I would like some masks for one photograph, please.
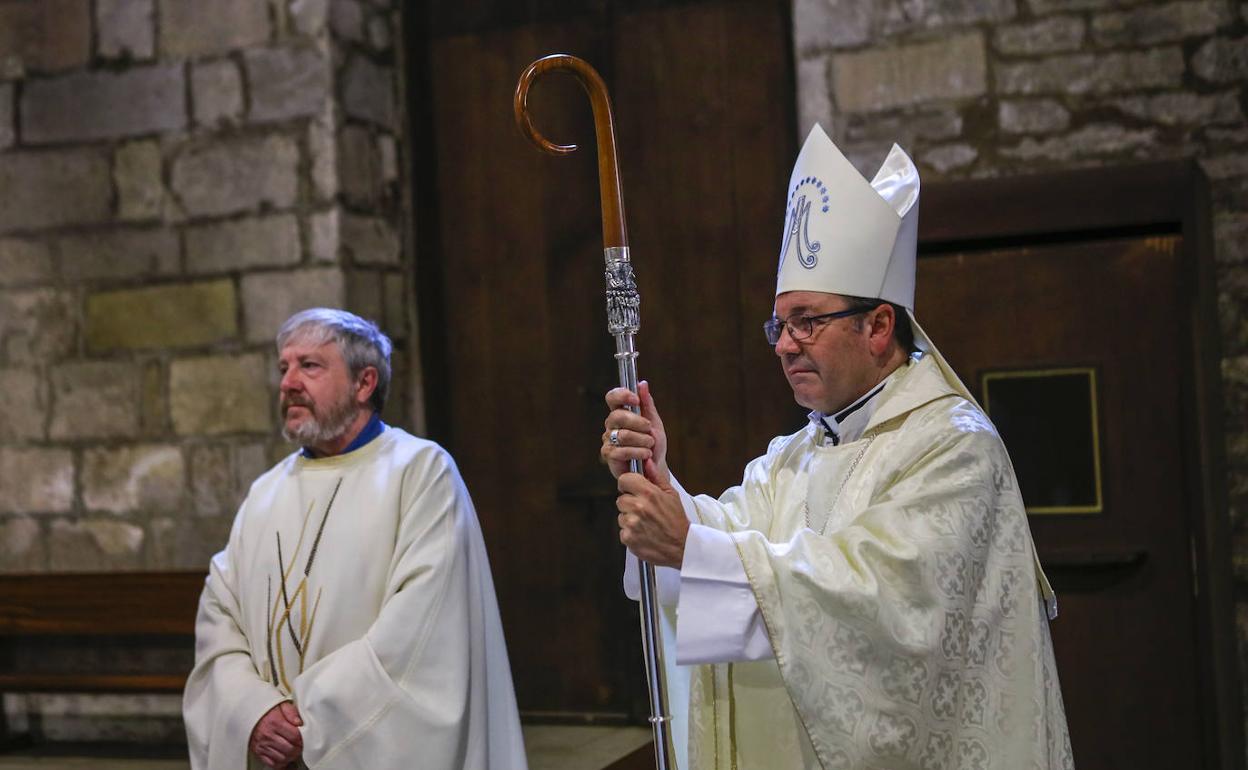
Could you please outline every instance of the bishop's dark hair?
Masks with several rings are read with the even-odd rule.
[[[878,299],[842,295],[848,304],[848,309],[873,309],[882,304],[889,304],[893,309],[896,317],[894,332],[894,337],[907,355],[916,352],[913,331],[908,314],[905,308],[897,304]],[[862,323],[862,319],[860,315],[856,319],[857,323]]]

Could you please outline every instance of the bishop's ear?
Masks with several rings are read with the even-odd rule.
[[[877,356],[884,354],[893,338],[897,323],[896,312],[891,304],[882,302],[868,317],[868,342],[871,354]]]

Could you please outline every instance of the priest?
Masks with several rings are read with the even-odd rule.
[[[320,308],[291,316],[276,335],[283,435],[302,447],[255,480],[237,515],[227,546],[212,559],[197,616],[195,664],[184,693],[184,713],[193,770],[242,770],[246,768],[320,768],[525,770],[526,763],[510,671],[484,544],[470,497],[451,457],[440,447],[380,421],[389,386],[391,342],[374,324],[344,311]]]
[[[763,327],[798,403],[812,411],[804,428],[773,440],[764,455],[747,464],[741,483],[716,497],[688,494],[669,471],[666,435],[650,388],[610,391],[601,454],[618,480],[620,540],[630,549],[625,590],[636,597],[636,556],[657,565],[677,763],[681,769],[762,768],[1053,770],[1074,766],[1048,627],[1057,603],[1039,567],[1012,467],[998,433],[916,320],[914,304],[919,178],[911,159],[895,145],[871,183],[856,171],[817,125],[797,158],[788,189],[773,316]],[[644,475],[627,472],[633,459],[643,461]]]

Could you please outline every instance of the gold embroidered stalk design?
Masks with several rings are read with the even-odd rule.
[[[308,521],[315,503],[309,504],[291,560],[288,565],[283,552],[280,532],[275,534],[278,560],[281,572],[280,603],[274,603],[270,576],[269,583],[267,642],[271,672],[275,683],[289,695],[293,690],[287,676],[283,647],[280,636],[284,627],[299,657],[297,674],[303,671],[308,644],[314,625],[322,593],[318,587],[310,616],[307,608],[308,581],[328,517],[342,482],[341,477],[336,484],[323,514],[303,570],[303,576],[293,593],[288,592],[287,583],[295,565],[295,560],[301,548]],[[293,615],[298,604],[298,629]]]

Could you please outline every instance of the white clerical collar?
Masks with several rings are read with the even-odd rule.
[[[816,427],[816,443],[822,445],[829,440],[834,446],[855,441],[861,437],[879,402],[878,397],[904,366],[899,368],[851,404],[831,415],[815,411],[809,413],[808,418]]]

